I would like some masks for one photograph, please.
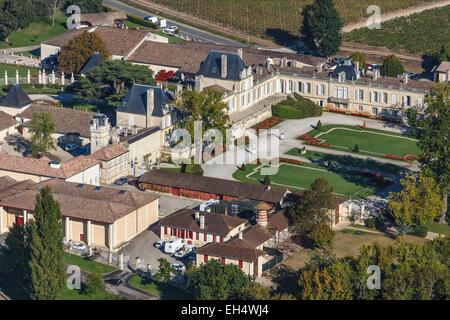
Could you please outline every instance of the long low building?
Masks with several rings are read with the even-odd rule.
[[[111,251],[115,252],[158,220],[159,197],[145,193],[76,183],[72,183],[56,179],[49,180],[39,183],[28,180],[18,182],[9,177],[0,177],[0,234],[6,233],[13,224],[24,224],[33,217],[36,195],[42,187],[49,186],[55,199],[59,203],[61,211],[65,241],[81,241],[92,247],[107,248]]]
[[[169,193],[173,195],[204,200],[215,199],[223,200],[246,199],[264,202],[272,206],[283,206],[285,196],[289,193],[288,189],[261,185],[209,177],[159,170],[150,170],[142,176],[139,180],[141,188],[165,193]]]

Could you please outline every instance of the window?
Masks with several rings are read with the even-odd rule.
[[[388,99],[388,97],[387,93],[382,93],[381,98],[381,102],[383,103],[387,103]]]
[[[189,231],[189,238],[192,239],[193,239],[193,231]]]
[[[243,260],[239,260],[238,264],[239,262],[239,268],[242,269],[243,267]]]
[[[325,101],[321,100],[320,99],[319,104],[321,107],[324,107],[324,102]]]
[[[306,93],[311,93],[311,83],[307,83],[306,86]]]
[[[398,103],[398,95],[396,94],[392,94],[391,101],[392,104],[395,105]]]
[[[304,92],[304,86],[302,82],[298,82],[298,91],[300,92]]]
[[[378,108],[374,107],[372,109],[372,113],[373,115],[377,115],[378,113]]]
[[[204,241],[207,242],[207,235],[205,232],[204,237]]]
[[[220,242],[223,243],[224,241],[224,237],[220,237]]]
[[[375,91],[371,92],[371,102],[379,102],[379,93]]]
[[[355,99],[361,101],[365,100],[364,99],[364,91],[361,89],[356,89],[355,92]]]
[[[359,107],[359,111],[362,112],[363,112],[364,109],[363,106],[360,105]]]
[[[423,105],[423,98],[418,98],[417,102],[417,106],[422,107]]]
[[[321,84],[320,84],[318,85],[317,86],[317,94],[322,96],[325,95],[325,85]]]
[[[383,108],[382,111],[382,116],[388,116],[388,110],[385,108]]]
[[[410,106],[411,104],[411,97],[409,96],[404,96],[403,99],[403,104],[407,106]]]
[[[348,88],[346,87],[335,87],[334,93],[335,95],[335,97],[342,99],[348,99]]]

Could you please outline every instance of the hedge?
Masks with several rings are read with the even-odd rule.
[[[299,95],[294,92],[294,97],[290,96],[285,100],[272,107],[273,115],[276,117],[283,119],[301,119],[310,117],[321,116],[322,114],[322,108],[312,101]]]

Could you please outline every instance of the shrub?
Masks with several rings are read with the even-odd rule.
[[[370,218],[365,220],[365,223],[366,227],[370,228],[371,229],[377,229],[379,225],[379,222],[377,218],[376,217],[372,217]]]
[[[203,176],[204,172],[200,164],[190,164],[192,165],[187,165],[186,170],[185,168],[185,173],[194,174],[198,175]]]
[[[428,231],[426,226],[422,226],[418,225],[417,227],[416,225],[413,231],[413,234],[418,237],[425,238],[427,235]]]
[[[299,95],[294,92],[294,97],[289,97],[285,100],[272,107],[273,115],[276,117],[283,119],[299,119],[318,116],[322,116],[322,108],[312,101]]]
[[[244,162],[239,169],[239,170],[244,171],[246,171],[246,166]]]
[[[356,144],[353,151],[356,153],[358,153],[360,150],[358,144]]]
[[[269,175],[265,175],[263,182],[263,184],[268,186],[271,185],[271,180]]]
[[[334,232],[333,231],[327,224],[322,223],[314,226],[309,234],[309,237],[313,243],[314,247],[320,248],[329,247],[332,245],[334,236]]]

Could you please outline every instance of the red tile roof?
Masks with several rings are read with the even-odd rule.
[[[128,152],[128,148],[125,145],[121,144],[117,144],[113,145],[110,145],[103,148],[90,155],[93,158],[102,161],[109,161],[118,157]]]
[[[264,255],[264,251],[256,249],[249,248],[244,246],[237,246],[230,243],[209,243],[202,247],[197,250],[197,254],[206,255],[216,257],[222,257],[235,260],[241,260],[249,262],[253,262],[257,260],[257,258]]]

